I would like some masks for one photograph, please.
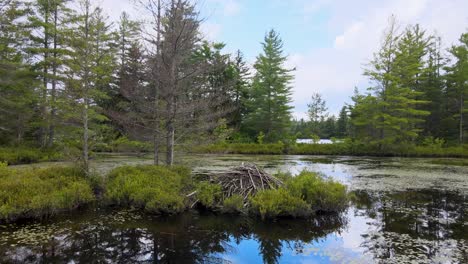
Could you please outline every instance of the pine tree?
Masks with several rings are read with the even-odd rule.
[[[0,143],[9,143],[22,144],[26,133],[30,132],[34,125],[33,120],[36,95],[35,90],[37,86],[34,73],[31,69],[23,41],[29,34],[28,28],[24,23],[24,18],[27,13],[27,7],[24,2],[16,1],[9,1],[4,5],[0,5],[0,111]]]
[[[249,93],[250,84],[249,81],[250,78],[249,69],[242,54],[240,50],[238,50],[235,55],[233,65],[235,71],[234,76],[235,81],[234,86],[234,98],[233,98],[235,110],[233,111],[231,119],[231,125],[236,131],[243,130],[243,121],[248,111],[247,104]]]
[[[346,106],[343,106],[339,114],[339,115],[336,126],[336,133],[338,137],[342,138],[348,136],[348,125],[349,121],[348,110]]]
[[[328,109],[326,105],[326,101],[322,98],[322,95],[318,93],[314,93],[312,96],[311,101],[308,105],[308,114],[313,134],[318,135],[321,133],[320,128],[320,123],[327,118],[327,111]]]
[[[83,170],[89,174],[89,161],[90,141],[95,134],[91,126],[98,121],[101,122],[106,118],[101,114],[97,103],[107,96],[106,93],[108,86],[111,81],[113,70],[115,66],[115,50],[112,41],[113,34],[109,31],[110,27],[102,13],[102,9],[92,5],[90,0],[82,0],[80,3],[81,9],[75,20],[75,27],[70,32],[69,40],[72,51],[67,65],[69,69],[67,81],[68,109],[69,118],[78,122],[80,126],[79,134],[81,134]]]
[[[29,50],[35,57],[35,68],[41,80],[42,84],[40,91],[40,107],[39,140],[42,146],[52,146],[54,142],[56,124],[57,122],[57,99],[60,85],[63,79],[64,61],[64,57],[67,52],[67,48],[64,44],[64,32],[70,24],[71,11],[66,5],[66,0],[35,0],[32,5],[33,14],[28,17],[29,25],[32,29],[30,37],[32,44]]]
[[[446,77],[447,81],[447,90],[452,102],[450,111],[453,118],[458,121],[458,140],[459,144],[463,144],[465,140],[466,127],[468,108],[468,33],[463,33],[459,40],[460,44],[454,46],[449,50],[455,61],[451,66],[446,67],[447,75]]]
[[[415,78],[420,70],[421,58],[421,53],[413,51],[412,41],[413,37],[411,30],[407,30],[405,36],[398,33],[395,20],[391,20],[390,26],[385,35],[381,49],[374,57],[365,73],[366,75],[370,76],[375,85],[371,90],[376,99],[368,101],[377,104],[377,109],[372,114],[373,116],[367,122],[371,123],[379,132],[379,136],[369,135],[378,142],[381,148],[397,143],[412,142],[416,139],[421,131],[421,125],[424,121],[424,117],[429,115],[429,111],[421,110],[421,105],[427,103],[420,98],[425,94],[415,89],[417,82]],[[364,120],[361,121],[365,123],[358,122],[354,124],[366,125]],[[415,50],[422,52],[420,47]]]
[[[246,125],[251,129],[250,134],[254,137],[261,133],[265,133],[265,140],[271,142],[279,140],[283,138],[288,134],[291,123],[291,111],[292,107],[288,104],[291,102],[291,88],[290,84],[293,78],[291,74],[293,70],[285,68],[284,64],[288,58],[283,55],[283,43],[276,31],[272,30],[266,34],[263,44],[263,53],[258,56],[254,66],[256,73],[253,79],[251,99],[249,106],[250,112],[246,118]]]

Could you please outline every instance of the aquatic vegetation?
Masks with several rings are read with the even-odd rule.
[[[198,200],[201,205],[207,208],[213,208],[220,203],[220,202],[222,198],[222,190],[221,185],[203,181],[204,182],[197,183],[196,186],[196,196]]]
[[[275,189],[261,191],[254,196],[250,198],[251,206],[251,210],[255,213],[259,214],[263,218],[286,217],[305,217],[310,215],[311,211],[310,207],[304,200],[299,197],[292,194],[287,190],[283,188]]]
[[[223,202],[223,209],[222,207],[223,212],[228,213],[241,213],[245,211],[244,206],[244,199],[241,195],[235,194],[230,197],[225,199]]]
[[[183,190],[186,185],[191,184],[185,175],[181,175],[176,172],[183,171],[179,168],[172,169],[167,167],[153,166],[125,166],[113,170],[109,173],[106,184],[105,198],[108,203],[115,204],[121,206],[131,206],[144,209],[146,211],[153,213],[171,214],[181,212],[185,209]]]
[[[346,208],[348,201],[348,195],[346,186],[329,178],[324,178],[313,172],[304,171],[295,177],[291,177],[286,183],[287,189],[294,195],[300,197],[308,203],[314,211],[340,211]]]
[[[33,169],[13,169],[1,164],[0,169],[0,220],[9,221],[15,220],[19,218],[28,218],[33,217],[38,218],[51,215],[61,211],[69,211],[94,200],[94,195],[91,187],[84,175],[78,168],[68,167],[56,167]]]
[[[341,155],[364,156],[385,156],[418,157],[468,157],[468,150],[466,146],[435,148],[431,146],[395,145],[386,146],[382,149],[378,144],[365,144],[358,141],[354,142],[349,140],[346,140],[340,143],[328,144],[302,144],[286,145],[282,143],[270,144],[250,144],[238,143],[211,145],[199,147],[193,151],[197,153],[213,153],[236,154],[262,154],[279,155],[283,154],[298,155]]]

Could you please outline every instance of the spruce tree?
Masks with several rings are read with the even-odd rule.
[[[258,56],[254,67],[256,71],[255,75],[253,79],[251,99],[249,103],[250,112],[246,118],[246,123],[250,130],[251,136],[255,137],[261,133],[265,133],[265,140],[269,142],[274,142],[282,139],[286,137],[289,131],[291,124],[291,111],[292,107],[289,105],[291,101],[291,86],[290,84],[293,79],[292,70],[288,69],[284,66],[288,56],[283,55],[283,43],[279,35],[276,31],[272,30],[266,34],[263,44],[263,53]]]

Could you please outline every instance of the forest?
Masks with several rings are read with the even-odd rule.
[[[399,153],[399,148],[422,147],[453,148],[458,155],[466,153],[468,109],[468,33],[461,35],[458,43],[447,49],[443,48],[442,39],[417,25],[401,25],[392,17],[372,60],[366,62],[363,74],[369,79],[369,87],[363,91],[356,88],[351,104],[344,104],[337,117],[330,114],[324,98],[312,90],[307,119],[295,120],[292,115],[291,96],[293,91],[294,69],[285,66],[287,59],[280,33],[272,29],[267,31],[261,44],[263,49],[252,66],[248,64],[241,51],[231,54],[224,51],[225,44],[204,39],[199,30],[203,20],[192,1],[136,1],[135,5],[149,14],[149,21],[137,21],[124,12],[116,22],[110,21],[105,10],[93,1],[37,0],[33,1],[3,0],[0,5],[0,145],[0,159],[12,163],[60,159],[79,160],[85,172],[89,172],[89,159],[97,152],[141,151],[154,153],[154,163],[174,164],[174,151],[191,151],[208,146],[222,151],[222,146],[245,144],[258,147],[263,144],[282,144],[290,148],[298,148],[295,140],[302,138],[310,139],[331,138],[372,150],[365,153]]]

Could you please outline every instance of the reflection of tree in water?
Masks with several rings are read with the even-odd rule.
[[[177,216],[164,218],[155,218],[143,216],[133,219],[134,213],[127,213],[117,217],[104,213],[98,213],[85,216],[74,217],[72,221],[60,221],[52,232],[54,239],[36,245],[31,241],[23,240],[17,245],[10,247],[0,247],[0,263],[13,262],[18,263],[67,263],[71,262],[80,263],[99,263],[103,262],[124,263],[230,263],[218,257],[223,254],[236,252],[231,243],[253,238],[258,241],[260,250],[266,263],[275,263],[279,261],[284,243],[306,243],[314,241],[342,228],[344,222],[343,218],[338,216],[322,217],[310,221],[298,220],[282,220],[272,223],[268,223],[242,217],[185,214]],[[25,231],[41,233],[41,228],[35,227]],[[15,231],[11,230],[10,236],[14,237]],[[43,225],[42,229],[47,230],[47,225]]]
[[[468,228],[464,223],[468,221],[467,214],[467,198],[459,193],[431,190],[418,190],[393,193],[370,193],[362,191],[356,192],[356,207],[360,213],[364,213],[368,217],[376,220],[376,230],[366,235],[364,245],[378,259],[392,259],[396,261],[424,261],[424,257],[428,260],[434,260],[451,263],[468,263]]]

